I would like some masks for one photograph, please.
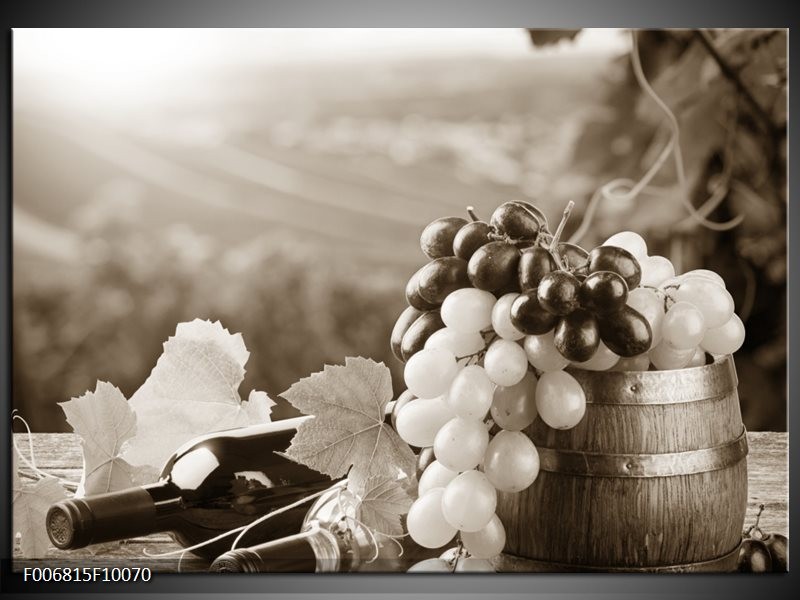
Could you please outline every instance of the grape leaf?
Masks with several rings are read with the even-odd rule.
[[[141,483],[148,483],[156,480],[158,472],[148,471],[133,466],[119,456],[120,449],[124,442],[134,436],[136,429],[136,417],[121,391],[110,383],[98,382],[95,391],[59,404],[65,413],[68,422],[81,439],[84,465],[83,472],[76,496],[91,495],[124,489]]]
[[[55,477],[44,477],[31,486],[22,486],[18,473],[18,468],[15,455],[12,467],[12,505],[13,509],[12,532],[13,536],[20,535],[20,555],[25,558],[44,558],[52,545],[46,532],[45,523],[46,513],[52,504],[66,498],[67,493]]]
[[[402,536],[404,531],[400,516],[407,513],[412,503],[412,499],[404,489],[398,480],[387,476],[378,475],[363,479],[352,475],[348,480],[348,488],[359,497],[359,520],[375,532],[381,533],[389,536]]]
[[[136,415],[138,426],[137,434],[125,443],[121,455],[130,464],[160,467],[179,446],[199,435],[221,430],[246,426],[269,421],[273,401],[263,392],[251,392],[247,401],[241,401],[238,390],[245,373],[244,366],[250,356],[240,334],[232,334],[219,323],[196,319],[189,323],[179,323],[174,336],[170,337],[164,345],[164,351],[148,378],[128,402]]]
[[[393,478],[402,472],[409,480],[415,476],[415,458],[413,452],[384,421],[385,407],[392,397],[391,375],[386,365],[363,358],[346,358],[345,366],[326,365],[322,371],[300,380],[281,395],[303,413],[316,417],[301,424],[286,453],[289,457],[333,478],[344,476],[352,466],[351,475],[365,480],[374,475],[386,475]]]

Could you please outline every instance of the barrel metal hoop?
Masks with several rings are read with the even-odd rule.
[[[694,402],[722,397],[735,391],[738,381],[732,356],[727,355],[708,365],[671,371],[644,371],[640,372],[606,371],[597,372],[578,369],[566,369],[583,387],[587,403],[611,405],[664,405]]]
[[[557,473],[593,477],[618,477],[647,478],[689,475],[724,469],[736,464],[746,457],[748,448],[745,429],[742,434],[735,440],[724,445],[696,450],[672,453],[652,454],[607,454],[537,447],[540,463],[540,470]]]
[[[535,572],[622,572],[633,573],[637,572],[656,573],[672,573],[731,572],[736,570],[736,566],[741,546],[741,541],[733,550],[721,556],[705,561],[672,565],[640,567],[597,566],[562,563],[518,557],[524,563],[526,571]]]

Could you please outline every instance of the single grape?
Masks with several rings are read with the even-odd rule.
[[[566,358],[556,349],[554,341],[554,331],[549,332],[541,335],[530,335],[525,338],[523,344],[528,360],[532,366],[541,371],[555,371],[563,369],[569,364],[569,359]]]
[[[491,484],[498,490],[504,492],[519,492],[529,487],[536,478],[539,472],[539,458],[538,453],[533,443],[527,435],[519,431],[501,431],[489,442],[483,464],[484,473]]]
[[[485,474],[475,470],[469,470],[462,473],[452,480],[445,488],[442,498],[442,512],[447,522],[452,526],[461,531],[478,531],[487,525],[494,515],[497,502],[497,491]]]
[[[666,313],[662,325],[663,340],[678,350],[694,349],[702,341],[707,329],[703,313],[694,304],[687,301],[679,301],[672,305]]]
[[[405,366],[404,377],[407,388],[419,398],[435,398],[444,394],[450,386],[458,371],[454,354],[442,348],[424,349],[411,356]]]
[[[659,343],[662,337],[662,325],[665,312],[663,299],[658,292],[652,289],[640,287],[630,291],[626,302],[629,307],[635,310],[645,318],[650,326],[652,337],[651,348]]]
[[[724,325],[734,313],[734,302],[729,292],[722,286],[704,277],[693,276],[689,277],[684,276],[679,287],[674,293],[675,300],[679,302],[686,301],[697,307],[703,315],[707,328],[715,328]]]
[[[581,306],[586,309],[598,315],[604,315],[619,311],[626,301],[629,293],[627,284],[620,274],[609,271],[600,271],[589,274],[580,286],[578,296]]]
[[[474,420],[469,420],[456,417],[444,424],[436,435],[433,445],[437,460],[445,467],[453,471],[460,472],[475,468],[482,461],[488,442],[488,432],[484,423]]]
[[[470,365],[461,370],[454,379],[446,396],[448,405],[453,413],[458,416],[467,419],[483,420],[492,404],[495,386],[489,378],[484,368],[477,365]]]
[[[581,284],[572,274],[560,270],[549,273],[543,277],[537,289],[537,297],[541,306],[552,314],[561,316],[569,314],[579,307],[578,292]]]
[[[531,207],[513,201],[511,202],[506,202],[497,207],[493,213],[490,220],[490,224],[500,232],[507,235],[513,239],[535,239],[542,225],[542,221]]]
[[[586,361],[573,363],[574,367],[586,370],[595,371],[603,371],[612,369],[620,360],[620,357],[609,349],[601,340],[597,349],[592,357]]]
[[[476,332],[463,333],[448,327],[445,327],[435,332],[429,337],[425,343],[425,348],[443,348],[450,351],[457,357],[464,357],[472,355],[484,349],[485,345],[483,337],[480,333]]]
[[[500,297],[495,304],[492,313],[492,327],[497,334],[502,338],[514,341],[521,339],[525,335],[515,328],[511,322],[511,307],[516,299],[521,294],[517,293],[509,293]]]
[[[397,430],[397,418],[402,408],[406,406],[411,400],[415,399],[415,396],[408,390],[404,390],[398,397],[392,409],[391,416],[391,422],[393,429]]]
[[[702,340],[701,345],[703,349],[713,354],[732,354],[738,350],[743,344],[745,337],[745,328],[739,316],[734,313],[728,321],[720,327],[707,330]]]
[[[619,312],[607,315],[599,322],[600,338],[612,352],[622,357],[629,357],[636,356],[645,352],[652,346],[652,333],[648,321],[637,311],[626,305]]]
[[[490,409],[493,421],[504,430],[515,431],[520,431],[528,427],[535,419],[537,415],[535,400],[535,392],[538,380],[533,372],[527,372],[521,381],[515,385],[507,387],[497,387],[494,392],[493,402]]]
[[[670,260],[662,256],[655,255],[644,258],[639,258],[642,271],[642,277],[640,285],[655,287],[663,282],[672,278],[675,276],[675,271],[674,266]]]
[[[494,291],[500,290],[512,285],[517,282],[520,253],[516,247],[504,241],[493,241],[477,249],[469,260],[467,270],[469,280],[474,287],[481,290]]]
[[[453,292],[445,298],[441,311],[442,319],[446,326],[456,331],[466,333],[476,333],[488,328],[491,324],[491,315],[496,299],[490,292],[469,288],[463,288]]]
[[[521,255],[518,267],[518,278],[521,291],[536,290],[544,276],[558,269],[557,264],[551,253],[546,249],[539,246],[534,246],[525,249]]]
[[[441,487],[444,488],[459,474],[443,466],[438,460],[434,460],[425,470],[419,478],[418,489],[418,496],[422,496],[432,489]]]
[[[524,349],[518,344],[509,340],[497,339],[488,347],[484,360],[484,367],[489,379],[497,385],[508,387],[519,383],[527,371],[528,361]]]
[[[720,275],[713,271],[705,269],[696,269],[687,272],[682,275],[681,274],[681,278],[698,277],[702,277],[714,282],[721,286],[721,287],[726,288],[726,284],[724,280]]]
[[[624,371],[635,372],[648,371],[650,364],[650,357],[648,353],[644,353],[633,357],[625,358],[621,358],[611,370],[616,371]]]
[[[409,305],[400,315],[396,321],[391,334],[390,343],[392,351],[395,357],[404,362],[402,354],[401,347],[403,337],[408,329],[423,313],[423,312]]]
[[[419,275],[418,282],[419,293],[424,300],[439,306],[449,294],[457,289],[470,287],[470,282],[467,272],[467,262],[457,257],[451,256],[433,260],[424,266]]]
[[[479,559],[489,559],[501,553],[505,547],[506,537],[505,529],[499,517],[495,514],[490,520],[488,524],[479,530],[474,532],[461,532],[461,539],[466,549],[472,557]]]
[[[439,330],[443,328],[444,324],[441,318],[440,311],[436,310],[426,312],[416,319],[406,331],[401,341],[401,356],[405,362],[418,352],[423,349],[429,337]]]
[[[439,558],[430,558],[417,562],[405,571],[409,573],[420,572],[428,573],[433,572],[445,572],[449,573],[452,572],[452,567],[448,562]]]
[[[622,248],[639,260],[645,259],[648,255],[648,250],[645,240],[637,233],[629,231],[624,231],[613,235],[604,242],[602,246],[609,246]]]
[[[419,280],[420,275],[427,265],[425,265],[415,272],[408,281],[405,290],[405,296],[409,305],[421,311],[429,311],[438,308],[439,304],[430,302],[426,300],[420,295]]]
[[[530,202],[519,200],[513,200],[512,202],[515,204],[520,205],[535,216],[538,221],[540,225],[540,229],[544,229],[545,231],[549,232],[549,227],[548,220],[546,216],[543,211],[536,206]]]
[[[704,366],[706,363],[706,354],[702,347],[698,346],[695,350],[693,356],[686,365],[686,368],[693,367]]]
[[[598,322],[591,313],[583,309],[578,309],[561,318],[554,331],[554,344],[559,353],[570,361],[579,362],[587,361],[595,354],[600,342],[600,338]]]
[[[518,330],[528,335],[538,335],[545,334],[553,330],[558,321],[559,317],[549,312],[540,304],[536,290],[529,290],[531,291],[521,293],[513,302],[511,308],[510,319],[513,326]]]
[[[435,220],[425,227],[421,235],[420,242],[421,248],[427,257],[433,259],[450,256],[454,255],[453,247],[454,239],[460,229],[467,225],[467,221],[460,217],[443,217]]]
[[[415,399],[408,402],[397,416],[396,425],[396,430],[399,436],[409,445],[421,448],[432,446],[436,435],[443,425],[455,416],[453,412],[443,397],[427,399]]]
[[[694,356],[695,348],[678,349],[669,344],[665,337],[659,344],[649,351],[649,356],[650,360],[655,367],[660,370],[671,370],[684,368]]]
[[[411,505],[406,518],[406,524],[409,535],[419,545],[426,548],[438,548],[450,542],[455,536],[457,530],[446,521],[442,512],[442,499],[444,492],[444,488],[435,488],[422,495]]]
[[[556,429],[570,429],[579,423],[585,414],[586,406],[586,399],[584,391],[576,379],[564,371],[552,371],[542,374],[539,380],[536,392],[536,404],[539,416],[550,427]]]
[[[487,560],[471,557],[467,557],[458,561],[456,565],[455,572],[496,572],[491,563]]]
[[[482,221],[468,223],[461,228],[456,235],[453,242],[453,249],[456,256],[468,261],[477,249],[491,241],[490,234],[492,230],[489,224]]]
[[[641,280],[641,267],[636,257],[625,249],[618,247],[604,245],[593,249],[589,254],[588,261],[588,271],[590,274],[600,271],[612,271],[622,276],[625,280],[629,290],[635,289],[639,284]]]

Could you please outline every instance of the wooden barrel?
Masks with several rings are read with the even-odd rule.
[[[747,444],[738,401],[736,371],[730,355],[705,366],[671,371],[615,372],[570,371],[586,391],[586,415],[573,430],[556,431],[537,419],[526,431],[538,449],[541,467],[535,483],[521,494],[499,494],[497,512],[507,529],[506,553],[526,558],[534,571],[729,571],[735,568],[747,504]]]

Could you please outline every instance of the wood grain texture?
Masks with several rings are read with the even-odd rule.
[[[567,431],[554,430],[538,419],[527,431],[536,446],[569,453],[562,465],[552,464],[542,469],[532,487],[518,494],[499,494],[497,513],[507,527],[507,552],[539,561],[598,567],[639,569],[709,561],[730,553],[739,544],[747,503],[747,462],[739,455],[733,464],[700,473],[690,467],[690,455],[681,455],[675,470],[683,475],[632,477],[621,468],[618,475],[592,468],[592,462],[615,462],[613,454],[648,455],[704,450],[730,444],[742,435],[743,430],[732,360],[728,357],[710,365],[673,372],[613,373],[573,372],[588,396],[585,416],[577,426]],[[575,471],[572,466],[581,466],[582,455],[586,474]]]
[[[753,523],[760,503],[767,504],[761,519],[763,530],[788,535],[788,433],[748,432],[749,453],[748,458],[748,500],[745,524]],[[94,549],[88,548],[66,552],[52,548],[45,558],[36,560],[15,558],[13,570],[19,571],[26,566],[109,566],[130,565],[151,568],[153,572],[164,573],[177,572],[179,568],[178,557],[149,558],[145,553],[154,554],[181,549],[167,534],[156,534],[105,546],[100,554],[92,555]],[[81,451],[78,437],[73,434],[45,434],[32,434],[33,445],[39,469],[75,481],[81,477]],[[533,561],[507,553],[497,557],[494,562],[496,569],[505,572],[530,572],[536,570]],[[208,568],[208,562],[187,553],[180,564],[180,572],[203,572]],[[28,435],[16,434],[17,444],[27,453]],[[33,480],[23,479],[23,484],[32,486]]]

